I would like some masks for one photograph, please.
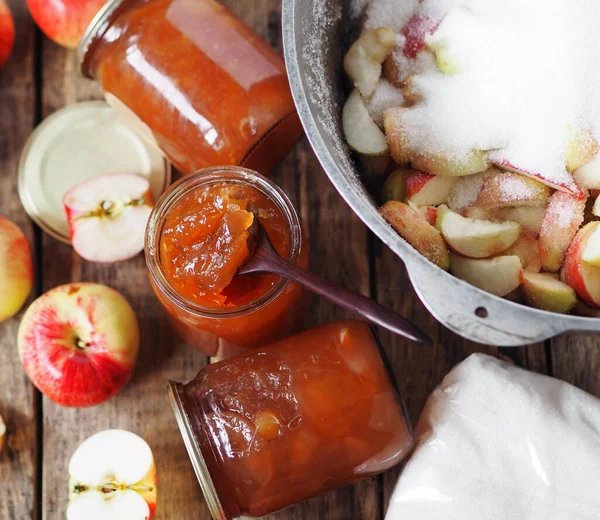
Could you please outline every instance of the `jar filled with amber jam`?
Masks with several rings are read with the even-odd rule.
[[[245,166],[266,173],[285,156],[302,131],[293,101],[282,57],[224,6],[215,0],[109,0],[87,29],[77,52],[82,73],[100,83],[108,100],[140,134],[156,144],[181,172],[189,173],[204,167],[223,164]]]
[[[299,218],[291,202],[282,190],[271,181],[255,172],[239,167],[224,166],[205,169],[187,176],[171,186],[158,201],[149,219],[145,241],[145,254],[151,284],[158,299],[166,311],[174,328],[186,342],[212,356],[221,355],[273,341],[296,330],[302,323],[306,295],[300,286],[274,275],[260,274],[237,277],[236,273],[249,257],[252,247],[252,226],[254,218],[258,218],[279,254],[302,268],[308,268],[308,255]]]
[[[412,432],[403,403],[383,350],[370,326],[361,321],[343,321],[325,325],[296,334],[271,345],[258,348],[206,367],[189,384],[171,383],[170,396],[184,441],[214,520],[227,520],[247,516],[259,518],[324,492],[382,472],[402,461],[411,451],[413,444]]]

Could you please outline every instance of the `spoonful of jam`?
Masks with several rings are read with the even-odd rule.
[[[257,209],[249,204],[247,211],[254,216],[253,221],[247,230],[248,257],[237,270],[236,277],[255,274],[275,274],[297,283],[340,306],[357,314],[365,319],[394,333],[420,343],[431,344],[431,339],[412,323],[402,316],[359,293],[345,289],[299,267],[280,256],[274,247],[269,236],[260,222]]]

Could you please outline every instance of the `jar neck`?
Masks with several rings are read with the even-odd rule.
[[[289,230],[290,246],[288,259],[293,263],[297,262],[303,245],[301,227],[299,218],[290,200],[281,189],[270,180],[251,170],[235,166],[220,166],[200,170],[184,177],[169,188],[158,201],[149,219],[145,239],[145,253],[148,270],[153,282],[170,302],[184,312],[203,318],[228,318],[239,317],[259,309],[269,304],[283,292],[289,282],[281,277],[270,290],[256,300],[240,306],[228,308],[204,307],[181,296],[169,283],[162,270],[160,256],[160,242],[163,228],[168,214],[177,203],[196,189],[218,184],[229,183],[253,188],[259,191],[273,202],[284,218]]]

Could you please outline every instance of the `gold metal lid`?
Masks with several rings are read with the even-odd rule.
[[[20,199],[29,216],[48,234],[65,243],[70,244],[69,228],[62,202],[63,195],[72,187],[90,178],[107,173],[133,173],[145,176],[149,179],[152,192],[156,201],[171,182],[171,167],[158,148],[145,140],[127,126],[117,111],[102,101],[91,101],[72,105],[58,111],[43,121],[31,135],[21,155],[18,176],[18,187]]]
[[[184,391],[182,384],[170,381],[169,384],[169,396],[183,440],[193,467],[211,514],[214,520],[230,520],[224,510],[219,498],[211,476],[199,446],[187,413],[182,400],[181,395]]]

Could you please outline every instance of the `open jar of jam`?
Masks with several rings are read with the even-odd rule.
[[[266,172],[283,158],[303,131],[294,105],[282,57],[240,20],[216,0],[109,0],[91,23],[83,37],[78,52],[82,74],[99,81],[109,102],[144,136],[158,145],[181,172],[188,173],[204,167],[223,164],[244,166]]]
[[[291,202],[282,190],[269,180],[255,172],[239,167],[224,166],[205,169],[183,178],[169,188],[158,201],[149,219],[145,242],[146,260],[151,284],[157,297],[167,312],[175,329],[187,343],[211,355],[233,351],[232,347],[252,347],[276,340],[294,331],[301,324],[305,301],[303,288],[274,275],[250,275],[236,278],[236,273],[249,256],[251,226],[254,218],[258,218],[279,254],[305,269],[309,263],[299,218]]]
[[[170,396],[184,441],[214,520],[228,520],[244,516],[261,517],[321,493],[382,472],[404,459],[412,449],[413,439],[406,412],[383,350],[369,325],[360,321],[341,321],[305,331],[268,346],[258,348],[206,367],[188,384],[170,383]]]

